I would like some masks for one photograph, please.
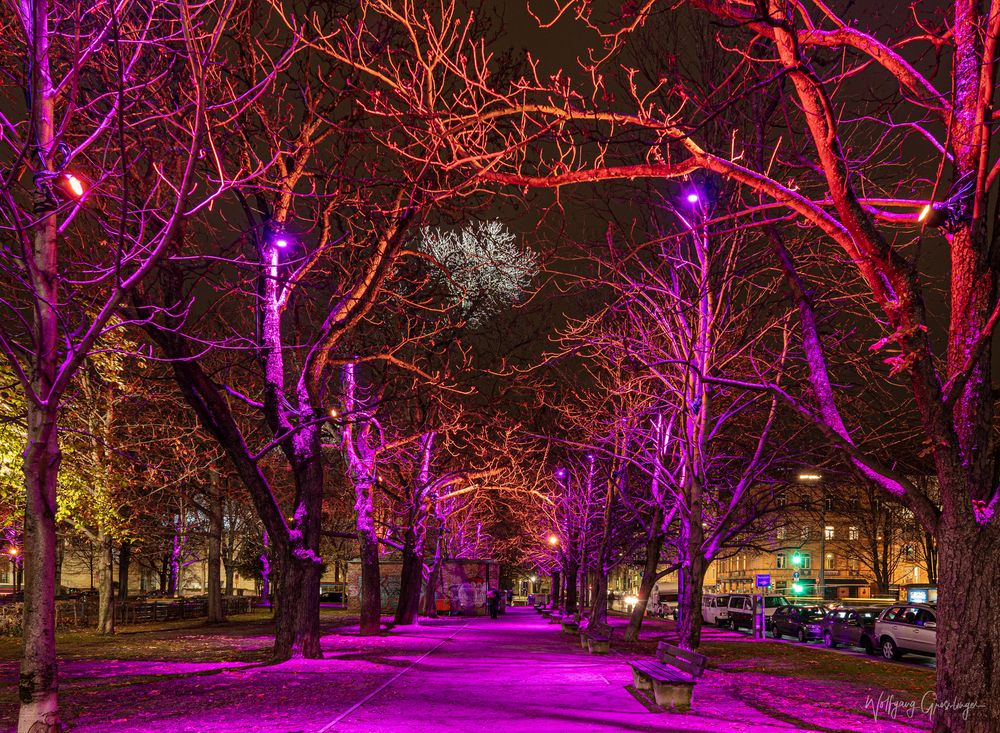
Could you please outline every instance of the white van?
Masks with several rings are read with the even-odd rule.
[[[712,624],[716,626],[726,626],[729,624],[728,603],[729,595],[704,594],[702,602],[702,616],[704,624]]]

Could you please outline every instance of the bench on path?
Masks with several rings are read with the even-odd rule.
[[[578,633],[581,617],[579,614],[575,614],[564,616],[561,621],[562,629],[563,633],[570,634],[574,634]]]
[[[665,642],[660,642],[657,647],[656,660],[640,660],[629,662],[632,669],[635,688],[639,690],[652,691],[657,705],[663,708],[671,708],[682,713],[690,710],[692,692],[697,679],[704,672],[707,661],[707,657],[698,653],[682,649]]]
[[[591,622],[580,632],[581,644],[581,648],[588,649],[591,654],[607,654],[610,650],[610,643],[613,633],[613,628],[606,623],[595,623]]]

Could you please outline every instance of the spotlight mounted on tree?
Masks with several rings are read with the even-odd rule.
[[[560,480],[566,477],[566,469],[559,466],[554,472],[555,477]]]
[[[78,200],[82,198],[86,192],[86,187],[81,179],[72,173],[66,172],[60,172],[49,178],[52,182],[52,188],[57,192],[59,196],[65,200]]]
[[[947,198],[939,202],[931,202],[924,206],[918,216],[917,221],[927,227],[938,228],[950,233],[960,224],[970,220],[971,196],[974,188],[975,180],[971,173],[958,179],[949,190]]]
[[[687,194],[686,199],[688,203],[693,205],[699,203],[700,199],[699,195],[696,191],[692,191]]]

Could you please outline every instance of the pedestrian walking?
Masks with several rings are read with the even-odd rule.
[[[500,600],[500,595],[497,589],[490,589],[487,595],[487,602],[489,613],[491,619],[498,619]]]

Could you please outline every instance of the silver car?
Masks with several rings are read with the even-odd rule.
[[[875,623],[875,635],[883,656],[887,659],[899,659],[903,654],[908,653],[931,656],[936,655],[936,610],[934,606],[925,604],[895,604],[884,611]]]

